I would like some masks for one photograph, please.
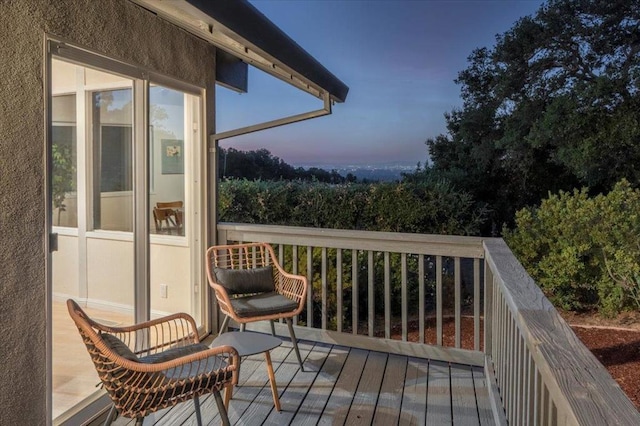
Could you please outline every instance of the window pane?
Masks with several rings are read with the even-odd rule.
[[[150,107],[151,156],[150,161],[153,186],[150,195],[150,216],[152,220],[150,227],[153,233],[185,236],[185,226],[184,222],[185,182],[184,176],[185,152],[185,94],[181,92],[160,86],[152,86],[149,93]]]
[[[52,186],[53,222],[54,226],[77,227],[77,148],[76,125],[76,95],[58,95],[52,97],[52,159],[53,163]]]
[[[132,89],[125,89],[100,91],[92,93],[93,167],[94,187],[93,201],[94,205],[93,228],[98,229],[133,232],[132,213],[133,206],[132,165]]]

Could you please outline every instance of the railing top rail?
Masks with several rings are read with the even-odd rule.
[[[229,223],[218,223],[218,230],[226,232],[228,240],[260,241],[264,242],[306,246],[307,245],[331,248],[383,251],[401,253],[421,254],[464,257],[473,258],[484,258],[483,238],[473,237],[386,232],[344,230],[302,227]]]
[[[640,424],[640,414],[600,362],[580,341],[525,270],[502,239],[493,239],[484,241],[486,261],[493,273],[495,285],[499,285],[502,293],[533,358],[538,369],[548,387],[553,400],[563,405],[562,410],[567,413],[569,424],[588,424],[592,425],[609,424],[634,425]]]

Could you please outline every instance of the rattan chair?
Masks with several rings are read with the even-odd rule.
[[[198,396],[213,392],[223,424],[228,425],[227,409],[232,388],[237,382],[238,353],[233,347],[225,346],[212,348],[200,343],[195,322],[188,314],[180,313],[128,327],[112,327],[103,325],[91,320],[75,301],[68,299],[67,306],[71,317],[77,326],[102,383],[113,403],[105,424],[110,424],[116,415],[136,419],[136,424],[141,425],[145,416],[156,411],[190,399],[194,400],[198,425],[202,424]],[[224,402],[218,392],[226,387]]]
[[[271,246],[265,243],[248,243],[241,244],[212,246],[207,250],[206,259],[208,280],[215,293],[220,310],[226,315],[219,332],[225,332],[230,318],[238,323],[243,331],[247,323],[265,320],[270,321],[272,334],[275,334],[273,320],[285,319],[301,370],[304,370],[291,319],[304,309],[307,291],[307,277],[286,273],[280,265]]]

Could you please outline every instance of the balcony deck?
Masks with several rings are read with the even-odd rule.
[[[304,360],[305,372],[300,371],[290,340],[283,338],[283,344],[272,351],[272,360],[282,408],[281,412],[275,411],[269,385],[264,357],[260,354],[243,359],[239,385],[235,390],[229,408],[230,424],[256,425],[314,424],[436,424],[477,425],[494,424],[483,368],[442,362],[303,340],[299,341],[299,347]],[[144,425],[195,425],[196,421],[193,403],[185,402],[175,407],[154,413],[145,419]],[[201,408],[204,425],[219,424],[218,410],[212,395],[201,399]],[[134,425],[133,421],[120,417],[113,425]],[[102,424],[105,418],[95,419],[92,425]]]

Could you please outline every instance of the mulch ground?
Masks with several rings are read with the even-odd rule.
[[[617,329],[599,328],[589,328],[573,326],[573,330],[580,339],[602,363],[634,404],[640,411],[640,331],[634,330],[630,331]]]
[[[563,312],[561,314],[571,325],[575,333],[585,345],[601,362],[635,405],[640,411],[640,314],[626,314],[612,320],[605,320],[595,314],[577,315]],[[463,317],[461,321],[461,347],[465,349],[474,349],[474,327],[473,318]],[[455,347],[455,322],[453,318],[443,318],[443,346]],[[425,343],[436,344],[436,324],[434,319],[426,322]],[[419,342],[418,325],[418,320],[409,320],[408,324],[407,341]],[[392,327],[391,333],[393,339],[402,339],[402,329],[401,325]],[[385,332],[376,325],[376,336],[383,337]],[[361,333],[366,334],[366,326],[362,327]],[[480,331],[484,327],[481,320]]]

